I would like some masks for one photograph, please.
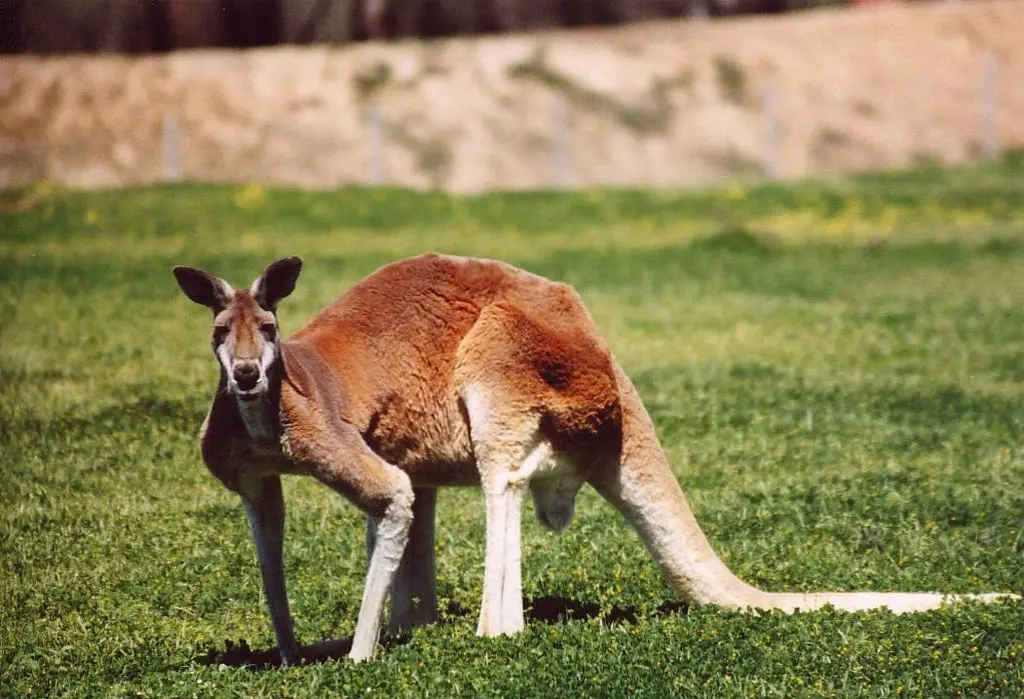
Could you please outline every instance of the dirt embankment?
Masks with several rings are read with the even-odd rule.
[[[759,173],[768,165],[784,176],[904,165],[925,158],[954,163],[980,155],[987,141],[986,63],[995,65],[994,129],[1001,148],[1024,146],[1024,6],[1015,0],[881,6],[855,11],[819,11],[783,17],[696,22],[659,22],[612,29],[565,31],[425,43],[365,44],[342,48],[274,48],[240,52],[202,51],[145,57],[0,57],[0,187],[46,178],[81,186],[107,186],[161,180],[170,166],[186,178],[217,181],[266,181],[318,187],[372,181],[466,192],[495,188],[609,185],[680,185]],[[178,125],[171,156],[162,137],[168,116]]]

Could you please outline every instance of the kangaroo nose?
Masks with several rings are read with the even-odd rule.
[[[252,362],[239,362],[234,365],[233,372],[234,379],[239,389],[243,391],[248,391],[255,387],[259,378],[259,370],[257,365]]]

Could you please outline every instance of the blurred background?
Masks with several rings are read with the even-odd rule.
[[[470,192],[491,189],[682,185],[726,179],[785,176],[970,160],[1024,145],[1024,6],[1016,0],[909,2],[810,0],[176,0],[2,0],[0,15],[0,187],[50,179],[80,186],[111,186],[167,180],[260,181],[322,187],[359,183]]]

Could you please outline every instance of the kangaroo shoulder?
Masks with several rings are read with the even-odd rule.
[[[349,410],[357,396],[350,396],[337,373],[310,343],[300,340],[281,343],[281,356],[284,375],[281,382],[280,413],[283,443],[286,449],[290,444],[293,451],[301,443],[312,443],[320,440],[322,430],[337,429],[350,420]]]

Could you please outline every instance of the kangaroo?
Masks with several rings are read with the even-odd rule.
[[[521,505],[528,488],[541,524],[558,531],[571,523],[577,491],[588,482],[633,525],[671,585],[688,601],[736,610],[812,610],[828,604],[845,611],[884,607],[899,613],[931,609],[958,599],[989,601],[1016,595],[846,592],[791,593],[762,591],[742,581],[719,559],[700,528],[671,470],[638,393],[610,352],[578,294],[571,288],[497,261],[429,254],[383,266],[345,293],[286,341],[279,337],[276,313],[279,302],[293,292],[302,264],[297,256],[273,261],[248,289],[235,290],[221,278],[191,267],[173,268],[183,293],[213,311],[212,347],[221,367],[218,386],[200,433],[201,456],[214,476],[241,498],[254,538],[269,611],[283,665],[301,660],[288,605],[282,561],[284,518],[281,474],[308,474],[341,494],[366,513],[369,565],[350,656],[357,661],[371,657],[378,641],[386,597],[391,590],[389,631],[430,622],[438,618],[434,568],[434,510],[438,486],[481,485],[486,509],[486,544],[478,636],[513,634],[524,628],[521,573]]]

